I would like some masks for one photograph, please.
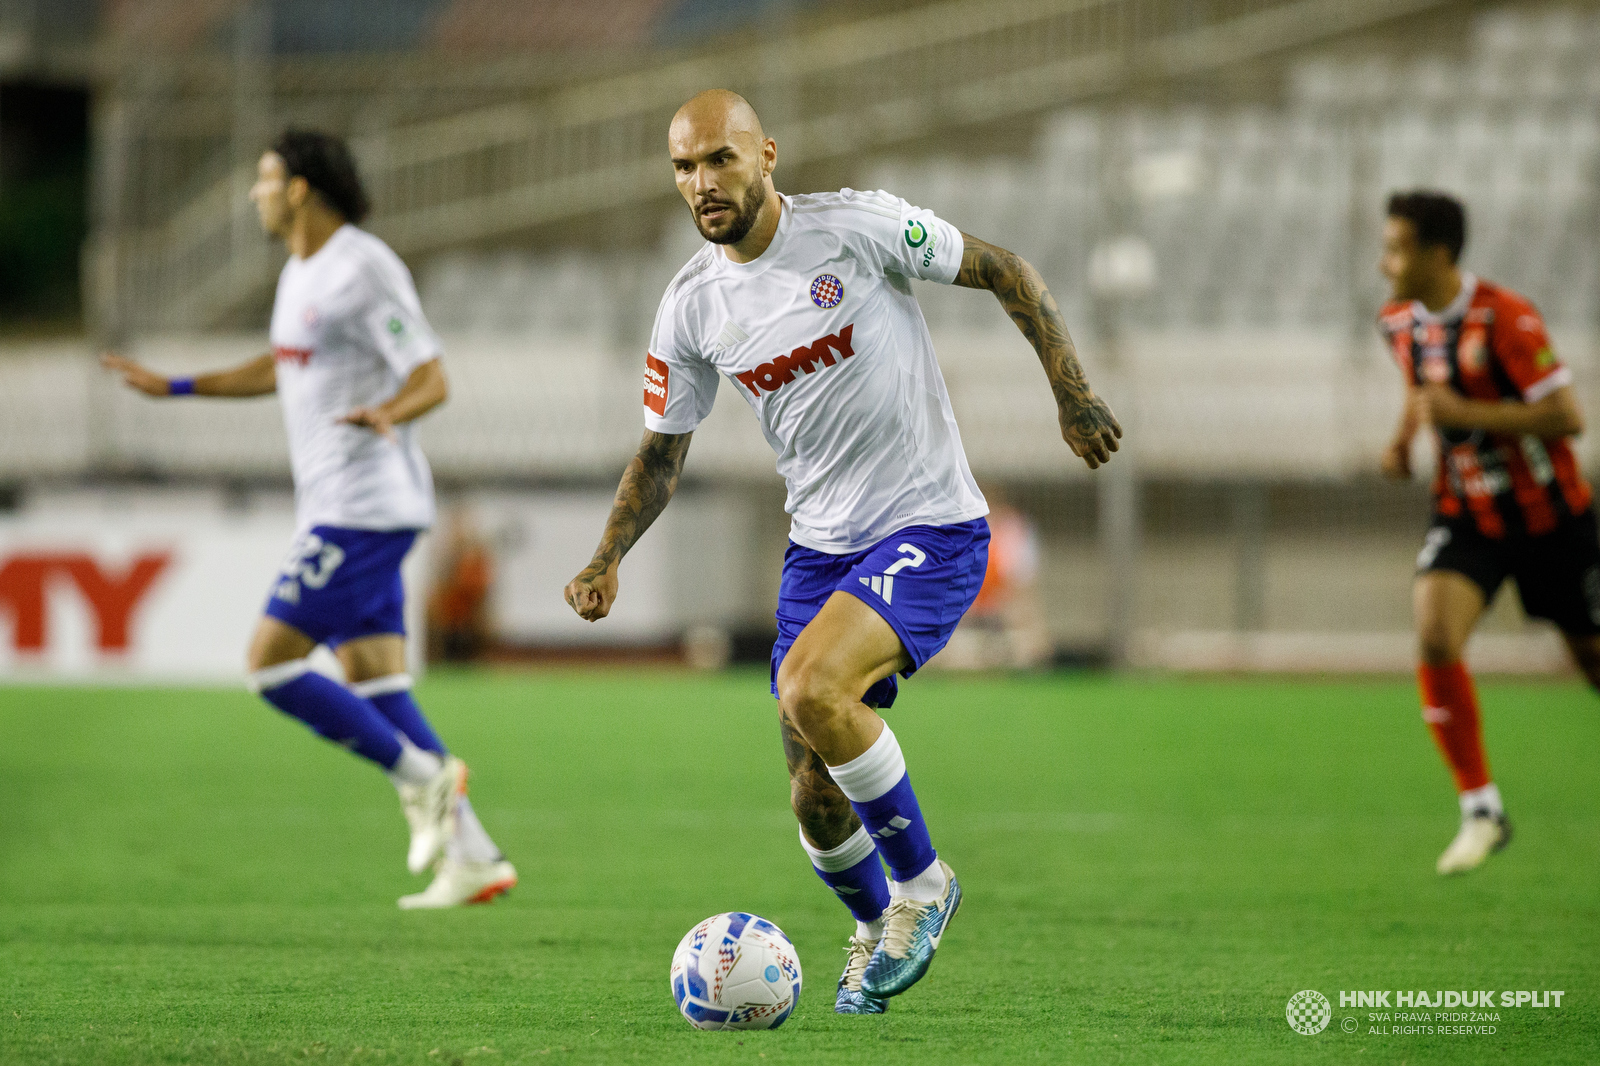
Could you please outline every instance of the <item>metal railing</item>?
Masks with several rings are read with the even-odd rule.
[[[730,86],[747,94],[780,139],[780,161],[789,166],[871,151],[942,132],[1046,109],[1148,78],[1182,75],[1299,45],[1439,5],[1442,0],[949,0],[841,25],[800,26],[768,40],[558,89],[530,102],[487,107],[361,137],[353,144],[377,209],[370,226],[405,256],[516,234],[542,225],[656,199],[673,191],[663,151],[665,130],[675,109],[694,92],[713,86]],[[116,330],[206,328],[266,293],[279,260],[262,239],[243,197],[253,175],[242,167],[218,181],[159,225],[128,233],[101,232],[93,240],[91,277],[115,288],[92,301]]]

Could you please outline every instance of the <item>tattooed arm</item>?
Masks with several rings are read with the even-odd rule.
[[[624,472],[601,541],[589,565],[566,586],[565,599],[584,620],[594,621],[607,616],[618,591],[617,569],[621,559],[665,508],[677,486],[692,434],[666,434],[647,431],[635,456]]]
[[[1088,383],[1058,306],[1035,268],[1014,253],[962,233],[964,244],[961,266],[954,284],[993,291],[1006,311],[1036,351],[1055,395],[1063,440],[1092,470],[1109,461],[1123,432],[1107,403],[1095,396]]]

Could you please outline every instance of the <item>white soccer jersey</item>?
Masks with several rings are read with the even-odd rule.
[[[386,439],[370,430],[338,422],[354,408],[382,403],[392,397],[415,368],[440,355],[442,346],[424,318],[409,270],[394,252],[376,236],[345,224],[314,254],[304,259],[291,257],[280,275],[271,322],[271,342],[290,449],[299,528],[321,525],[372,530],[419,529],[430,526],[435,516],[431,473],[417,440],[414,422],[395,427],[396,439]]]
[[[690,433],[710,413],[721,375],[754,409],[787,484],[792,540],[831,555],[856,552],[909,525],[947,525],[982,517],[988,509],[970,472],[932,342],[909,282],[915,277],[950,284],[958,274],[964,243],[955,227],[889,193],[844,191],[783,197],[778,233],[764,253],[749,264],[735,263],[710,242],[679,272],[660,303],[647,359],[644,398],[646,427],[659,433]]]

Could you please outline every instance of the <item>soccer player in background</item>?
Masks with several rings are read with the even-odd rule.
[[[1089,388],[1056,304],[1030,264],[882,191],[779,195],[772,184],[778,149],[745,99],[725,90],[709,90],[682,106],[669,128],[669,150],[679,189],[706,244],[677,275],[661,301],[645,362],[643,442],[624,474],[594,560],[564,589],[567,602],[586,620],[604,618],[618,594],[618,564],[675,491],[693,431],[711,410],[721,376],[755,411],[787,482],[791,533],[781,578],[772,671],[801,842],[820,876],[857,919],[835,1005],[839,1013],[878,1013],[923,975],[962,897],[959,883],[933,846],[895,735],[875,710],[893,705],[898,683],[940,650],[980,589],[988,554],[987,506],[968,468],[928,331],[909,284],[916,278],[991,290],[1036,349],[1057,402],[1063,438],[1092,469],[1108,461],[1122,432],[1110,410]]]
[[[991,533],[986,573],[981,588],[961,627],[994,639],[979,642],[975,665],[990,666],[1040,667],[1049,662],[1055,650],[1038,593],[1039,540],[1034,520],[1007,501],[1002,485],[980,485],[991,510],[987,518]]]
[[[440,344],[425,319],[408,268],[382,241],[357,227],[369,205],[346,144],[323,133],[289,130],[261,157],[251,196],[267,234],[284,240],[291,254],[280,276],[271,322],[271,351],[234,368],[193,378],[168,378],[114,353],[102,360],[130,386],[151,396],[282,397],[296,492],[297,532],[289,555],[273,586],[248,651],[251,687],[270,704],[384,770],[398,790],[411,833],[407,862],[411,872],[437,871],[426,891],[399,899],[401,908],[437,908],[490,900],[514,886],[517,875],[482,828],[466,796],[467,766],[448,752],[412,697],[405,653],[401,562],[435,514],[431,475],[411,422],[447,399]],[[349,681],[342,685],[311,669],[309,657],[319,643],[335,650]]]
[[[1393,286],[1392,298],[1379,315],[1381,328],[1406,379],[1407,396],[1395,438],[1384,454],[1383,469],[1390,477],[1409,478],[1411,441],[1423,423],[1434,427],[1439,453],[1433,518],[1417,562],[1413,604],[1421,658],[1418,674],[1424,718],[1456,781],[1462,821],[1459,831],[1436,863],[1441,875],[1473,870],[1510,841],[1511,829],[1484,753],[1477,696],[1461,654],[1477,621],[1507,577],[1515,579],[1525,613],[1550,620],[1561,629],[1574,660],[1592,684],[1600,688],[1600,552],[1590,488],[1583,478],[1568,439],[1582,432],[1583,422],[1569,370],[1554,353],[1539,313],[1523,296],[1462,271],[1457,264],[1467,236],[1464,209],[1458,201],[1440,193],[1416,191],[1390,197],[1380,268]]]

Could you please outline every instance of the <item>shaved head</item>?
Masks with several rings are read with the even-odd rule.
[[[677,110],[672,123],[672,130],[675,135],[683,123],[686,131],[719,132],[728,137],[747,137],[758,144],[765,139],[761,123],[754,109],[744,97],[728,89],[708,89],[697,94]]]
[[[777,226],[770,204],[777,200],[770,178],[776,163],[776,145],[764,132],[756,112],[742,96],[725,88],[701,91],[678,109],[669,127],[669,150],[681,194],[690,206],[697,227],[706,240],[725,245],[740,245],[763,217],[771,225],[757,228],[758,238]]]

